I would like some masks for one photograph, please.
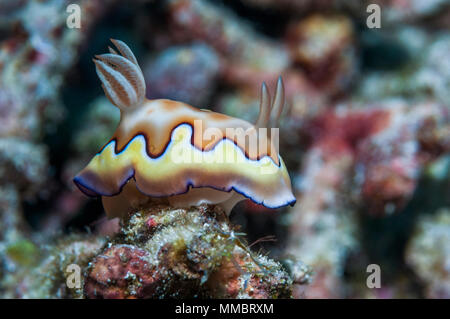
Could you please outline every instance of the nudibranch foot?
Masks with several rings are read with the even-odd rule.
[[[184,194],[176,195],[167,198],[169,202],[173,207],[180,208],[187,208],[193,206],[199,206],[203,204],[210,204],[220,206],[225,212],[229,216],[232,209],[237,203],[245,199],[245,197],[238,193],[234,191],[226,192],[206,187],[199,188],[190,188],[189,191]]]
[[[150,202],[151,198],[141,193],[136,187],[134,180],[130,179],[124,186],[119,194],[115,196],[102,196],[102,203],[105,211],[107,215],[111,218],[120,217],[120,218],[124,217],[132,212],[144,207]]]
[[[119,194],[115,196],[102,196],[102,203],[105,211],[110,218],[118,217],[122,218],[127,216],[131,213],[141,209],[150,207],[156,204],[167,204],[175,208],[188,208],[193,206],[208,205],[217,205],[223,209],[228,217],[232,209],[237,203],[245,199],[245,197],[235,191],[225,192],[206,187],[196,188],[191,188],[185,193],[168,197],[157,198],[148,196],[140,192],[136,186],[134,180],[130,179],[125,185]]]

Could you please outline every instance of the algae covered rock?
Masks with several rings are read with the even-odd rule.
[[[91,262],[86,272],[87,277],[84,286],[84,297],[91,298],[192,298],[198,297],[209,298],[277,298],[290,297],[293,281],[281,264],[262,255],[253,253],[243,241],[242,233],[238,233],[236,228],[230,224],[226,215],[219,207],[204,205],[187,209],[173,208],[169,206],[159,205],[136,212],[123,220],[121,230]]]

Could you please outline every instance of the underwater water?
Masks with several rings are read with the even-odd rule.
[[[440,0],[420,3],[416,1],[208,0],[168,0],[16,1],[0,0],[0,298],[387,298],[450,298],[450,1]]]

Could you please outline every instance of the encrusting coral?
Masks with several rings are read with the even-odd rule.
[[[274,261],[263,255],[251,252],[248,246],[244,243],[242,235],[230,224],[227,216],[219,206],[203,205],[196,207],[175,209],[165,205],[156,205],[151,208],[143,209],[132,214],[124,222],[119,232],[90,263],[86,271],[86,278],[84,292],[86,298],[159,298],[163,297],[190,298],[196,297],[213,298],[284,298],[291,296],[292,279],[280,263]]]
[[[260,253],[251,252],[250,248],[245,242],[244,235],[231,225],[225,213],[220,207],[212,205],[203,205],[187,209],[155,204],[152,208],[141,209],[127,216],[122,222],[120,231],[112,238],[90,235],[71,235],[41,249],[30,242],[22,244],[20,251],[10,249],[9,256],[15,255],[16,259],[28,252],[34,251],[35,258],[3,279],[1,289],[4,296],[26,298],[254,298],[290,298],[293,284],[297,278],[297,284],[308,284],[309,268],[291,264],[288,268]],[[79,286],[72,287],[66,284],[73,279],[69,266],[74,265],[80,268]],[[23,250],[26,245],[29,249]]]
[[[78,51],[89,34],[95,21],[104,13],[106,8],[114,1],[80,1],[80,9],[87,13],[82,16],[83,33],[75,29],[66,28],[66,16],[62,14],[73,1],[46,0],[42,1],[1,1],[0,6],[0,89],[0,225],[2,234],[0,238],[0,260],[3,277],[0,284],[18,271],[22,260],[29,260],[29,257],[11,258],[6,251],[14,252],[23,248],[25,253],[32,246],[30,228],[23,214],[25,201],[48,198],[52,187],[42,187],[52,185],[48,146],[44,141],[46,134],[53,132],[66,113],[60,95],[65,79],[65,75],[71,71],[79,56]]]
[[[347,91],[357,75],[358,65],[358,59],[356,53],[356,47],[354,41],[354,32],[351,20],[344,16],[340,15],[336,15],[314,14],[291,24],[287,31],[286,38],[292,60],[304,68],[307,76],[314,85],[320,88],[321,93],[332,96]]]
[[[433,216],[423,216],[420,220],[408,245],[406,253],[406,261],[418,276],[421,281],[425,286],[425,293],[428,298],[442,298],[446,299],[450,298],[450,210],[447,208],[441,208]]]
[[[169,19],[171,32],[178,38],[189,40],[193,38],[207,43],[226,59],[222,60],[225,80],[231,83],[252,84],[259,85],[261,80],[267,80],[280,74],[288,66],[289,60],[287,50],[274,41],[257,33],[246,24],[239,20],[236,15],[213,2],[201,0],[169,0],[168,5]]]
[[[72,234],[72,235],[54,239],[54,244],[42,244],[34,243],[28,240],[22,240],[14,245],[7,249],[6,258],[14,260],[15,266],[14,270],[5,275],[1,282],[0,289],[5,297],[10,298],[43,298],[47,299],[52,298],[83,298],[83,291],[84,277],[80,271],[79,286],[69,286],[67,283],[71,280],[70,276],[73,272],[69,266],[74,265],[81,270],[87,267],[90,261],[100,250],[106,242],[106,238],[89,235],[82,235]]]
[[[438,103],[429,102],[406,104],[394,99],[374,103],[363,110],[357,103],[342,104],[320,114],[300,128],[301,132],[309,137],[311,143],[306,149],[299,182],[295,183],[296,195],[302,204],[290,209],[289,219],[290,229],[287,251],[293,255],[298,256],[315,270],[316,276],[312,284],[306,287],[300,287],[293,292],[295,297],[320,298],[340,297],[345,295],[345,286],[342,281],[344,266],[349,255],[360,250],[360,229],[358,229],[358,218],[363,214],[385,217],[401,211],[413,195],[425,165],[448,151],[450,146],[449,137],[448,113],[446,107]]]
[[[143,64],[143,71],[147,85],[147,96],[151,98],[163,98],[177,100],[193,105],[202,106],[208,101],[214,91],[216,80],[221,68],[218,56],[213,49],[200,42],[187,46],[182,46],[172,47],[163,51],[155,58],[151,58],[148,62]],[[189,81],[184,80],[189,77]]]

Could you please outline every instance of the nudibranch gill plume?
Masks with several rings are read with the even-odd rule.
[[[113,136],[74,179],[75,184],[86,195],[96,197],[101,196],[105,211],[110,218],[124,216],[134,209],[144,206],[154,198],[164,198],[174,207],[189,207],[204,203],[220,205],[228,214],[237,202],[247,198],[258,204],[271,208],[293,205],[295,201],[288,172],[278,153],[274,130],[267,130],[268,126],[274,128],[277,124],[284,105],[284,91],[281,76],[278,81],[275,96],[272,103],[266,84],[262,85],[260,113],[255,124],[219,113],[193,107],[185,103],[164,99],[149,100],[145,98],[146,86],[142,72],[132,51],[126,44],[118,40],[111,40],[119,52],[109,47],[110,53],[96,56],[94,62],[106,96],[121,112],[120,122]]]

